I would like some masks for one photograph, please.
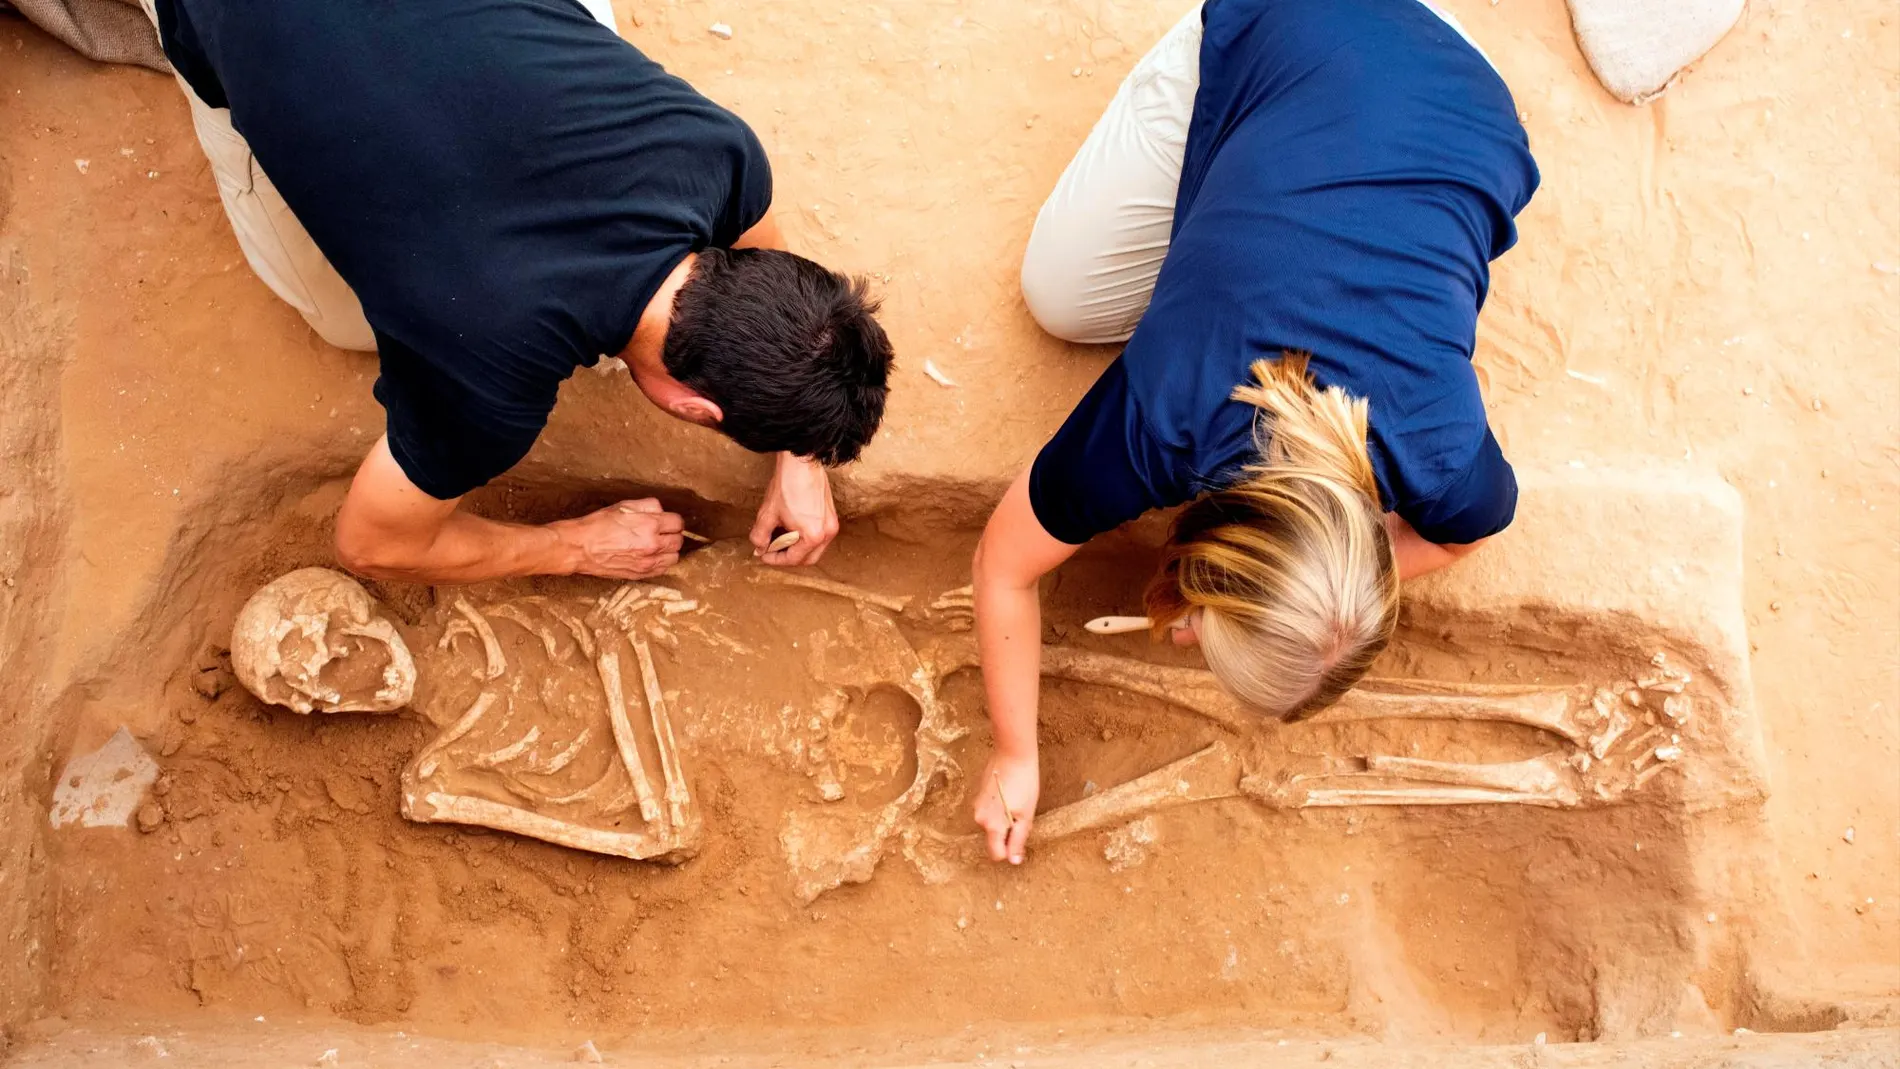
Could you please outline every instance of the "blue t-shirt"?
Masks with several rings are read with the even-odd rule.
[[[232,121],[311,238],[360,299],[379,346],[381,370],[374,394],[386,409],[390,450],[411,481],[436,498],[456,497],[509,469],[529,450],[550,415],[561,382],[578,366],[623,350],[652,295],[687,254],[709,246],[728,247],[766,214],[773,183],[762,145],[743,121],[662,69],[570,0],[158,0],[162,40],[175,67],[207,104],[230,109]]]
[[[1462,545],[1507,527],[1516,505],[1516,480],[1489,428],[1470,358],[1491,261],[1517,240],[1513,218],[1531,198],[1539,177],[1508,89],[1478,50],[1417,0],[1210,0],[1205,5],[1200,71],[1169,248],[1149,307],[1128,344],[1034,461],[1029,492],[1038,521],[1057,539],[1076,545],[1152,509],[1172,506],[1230,484],[1255,458],[1255,407],[1229,399],[1255,360],[1307,350],[1315,381],[1369,400],[1369,448],[1383,503],[1433,542]]]

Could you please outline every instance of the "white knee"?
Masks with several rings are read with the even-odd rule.
[[[376,352],[377,346],[373,332],[360,310],[356,308],[353,315],[334,313],[329,314],[303,313],[304,320],[325,342],[340,349],[364,352]]]
[[[1079,343],[1086,341],[1089,328],[1083,313],[1080,271],[1074,257],[1048,248],[1048,242],[1039,242],[1033,233],[1022,264],[1020,282],[1022,295],[1030,313],[1042,330],[1062,340]]]

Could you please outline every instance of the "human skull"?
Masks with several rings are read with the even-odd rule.
[[[239,681],[260,700],[299,712],[390,712],[411,701],[417,681],[416,665],[402,636],[361,584],[342,574],[325,568],[306,568],[287,574],[259,590],[241,609],[234,624],[231,648],[233,670]]]

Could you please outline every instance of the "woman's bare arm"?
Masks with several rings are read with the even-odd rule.
[[[992,859],[1020,864],[1039,798],[1037,719],[1040,684],[1041,625],[1038,581],[1079,549],[1049,536],[1035,516],[1028,494],[1028,471],[1014,481],[986,526],[973,563],[976,627],[995,750],[978,783],[974,817],[985,830]]]
[[[1466,544],[1442,545],[1425,540],[1403,517],[1394,512],[1386,514],[1387,528],[1393,543],[1401,580],[1408,580],[1437,570],[1453,563],[1477,550],[1486,540]]]

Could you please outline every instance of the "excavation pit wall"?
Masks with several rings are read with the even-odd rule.
[[[1619,803],[1570,810],[1521,806],[1276,810],[1242,797],[1176,808],[1154,817],[1155,839],[1138,865],[1111,864],[1103,831],[1040,845],[1021,869],[970,863],[936,883],[893,848],[867,880],[802,900],[780,840],[793,811],[883,804],[910,782],[918,708],[894,688],[869,688],[833,726],[845,799],[827,803],[796,754],[767,737],[812,682],[798,637],[834,628],[854,610],[847,600],[733,579],[696,589],[688,566],[676,585],[745,635],[755,655],[695,674],[681,653],[656,647],[657,672],[675,697],[686,770],[706,813],[698,855],[678,866],[600,857],[488,830],[408,823],[398,814],[401,770],[436,731],[414,716],[299,715],[263,705],[230,681],[224,651],[235,612],[254,589],[296,567],[327,564],[341,479],[289,480],[271,502],[222,503],[182,529],[153,596],[96,675],[48,703],[44,754],[65,758],[127,725],[162,765],[156,830],[44,831],[8,882],[26,878],[40,1011],[88,1022],[269,1017],[557,1045],[588,1036],[668,1037],[684,1049],[837,1051],[924,1042],[968,1054],[960,1023],[978,1020],[1026,1035],[1226,1026],[1476,1043],[1625,1038],[1789,1023],[1765,1013],[1749,966],[1749,931],[1773,901],[1760,876],[1756,765],[1745,654],[1727,587],[1739,577],[1735,504],[1717,488],[1655,491],[1656,479],[1528,479],[1520,547],[1505,542],[1444,580],[1419,585],[1378,675],[1455,684],[1607,685],[1636,677],[1660,649],[1695,670],[1692,760]],[[1371,752],[1456,760],[1518,760],[1553,749],[1552,736],[1518,725],[1399,722],[1265,726],[1241,734],[1168,703],[1073,681],[1047,680],[1043,708],[1044,813],[1224,740],[1290,769]],[[851,520],[820,571],[868,590],[929,601],[966,582],[980,511],[945,503],[984,498],[971,490]],[[1092,637],[1083,620],[1134,611],[1160,529],[1152,523],[1088,549],[1046,584],[1045,642],[1182,665],[1193,657],[1136,636]],[[921,826],[960,835],[990,742],[977,675],[953,673],[941,692],[964,736],[948,748],[961,776],[937,783],[917,816]],[[536,521],[646,492],[617,483],[558,491],[502,484],[475,503],[491,516]],[[751,519],[743,510],[663,489],[659,495],[730,553]],[[599,596],[615,584],[577,579],[493,584],[464,593],[482,604],[524,594]],[[454,592],[368,583],[391,614],[414,626]],[[1649,577],[1599,589],[1575,577],[1641,544]],[[947,630],[930,612],[904,612],[898,625],[920,643]],[[1550,578],[1549,536],[1593,519]],[[49,758],[28,781],[42,804],[56,768]]]

